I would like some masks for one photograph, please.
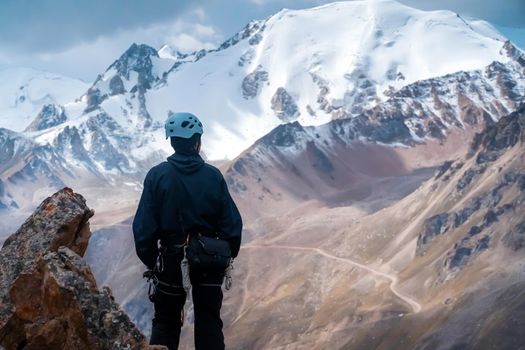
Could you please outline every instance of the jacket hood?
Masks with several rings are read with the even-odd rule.
[[[197,154],[191,154],[175,153],[166,159],[167,161],[176,166],[178,170],[185,174],[189,174],[193,173],[197,171],[203,167],[205,163],[203,159]]]

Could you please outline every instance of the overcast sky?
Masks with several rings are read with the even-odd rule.
[[[295,9],[305,8],[331,2],[324,0],[74,0],[0,0],[0,67],[11,66],[22,66],[46,70],[82,79],[91,82],[128,48],[133,42],[146,43],[158,49],[166,43],[182,51],[191,51],[203,48],[213,48],[238,31],[251,20],[266,18],[284,7]],[[452,10],[466,17],[474,17],[489,21],[504,34],[525,49],[525,0],[399,0],[408,5],[425,10],[442,9]]]

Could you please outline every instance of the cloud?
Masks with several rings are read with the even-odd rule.
[[[178,18],[191,8],[193,1],[187,0],[165,0],[143,1],[117,0],[40,0],[36,1],[28,0],[1,0],[0,5],[0,32],[2,36],[2,46],[21,52],[37,52],[62,50],[82,42],[92,42],[101,36],[111,36],[120,31],[131,30],[138,27],[146,27],[156,23],[168,21]]]
[[[211,49],[217,47],[224,39],[219,30],[210,25],[195,22],[193,17],[186,20],[180,19],[127,30],[119,30],[109,36],[101,36],[90,42],[81,42],[68,48],[52,52],[41,52],[30,55],[18,52],[8,55],[0,49],[0,63],[22,66],[29,66],[34,68],[46,70],[80,78],[89,82],[93,81],[97,74],[101,73],[133,43],[145,43],[157,49],[167,44],[182,52],[189,52],[204,49]]]
[[[211,37],[217,34],[216,31],[216,29],[211,26],[207,25],[203,25],[199,23],[195,23],[193,28],[196,33],[200,35],[205,36]]]
[[[201,21],[203,21],[207,19],[208,17],[206,12],[203,7],[198,7],[193,10],[193,14]]]
[[[181,33],[176,35],[172,36],[166,40],[166,44],[182,52],[191,52],[196,51],[202,49],[214,49],[217,45],[211,42],[205,42],[201,41],[195,37],[190,35],[186,33]]]
[[[261,6],[264,5],[270,1],[266,0],[250,0],[251,3]]]
[[[334,2],[329,0],[249,0],[249,4],[250,3],[254,4],[260,7],[269,6],[277,6],[279,9],[283,7],[289,7],[294,9],[311,7],[323,4]],[[338,0],[341,1],[356,1],[354,0]]]
[[[500,26],[497,26],[496,29],[498,29],[502,34],[508,38],[523,51],[525,52],[525,27],[523,28],[512,28]]]

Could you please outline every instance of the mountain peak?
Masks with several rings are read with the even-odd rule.
[[[119,75],[123,76],[128,80],[130,77],[130,72],[134,71],[140,74],[141,73],[151,74],[152,62],[151,57],[159,58],[158,52],[152,47],[145,44],[139,44],[133,43],[121,56],[118,60],[113,63],[108,69],[115,68]]]
[[[116,95],[121,95],[127,92],[134,94],[138,92],[142,100],[140,108],[140,112],[141,116],[146,116],[143,98],[144,92],[160,81],[163,76],[173,64],[173,60],[160,58],[157,50],[152,47],[145,44],[138,44],[134,43],[112,64],[111,64],[103,75],[99,75],[92,86],[90,87],[85,95],[87,105],[84,112],[88,113],[98,108],[108,97]]]
[[[67,120],[67,116],[63,107],[58,105],[52,104],[47,104],[42,107],[42,109],[37,116],[33,121],[25,130],[30,132],[33,131],[38,131],[50,128],[59,125]]]

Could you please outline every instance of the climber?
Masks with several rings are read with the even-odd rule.
[[[154,314],[150,344],[164,345],[171,349],[177,349],[184,317],[183,311],[190,280],[194,307],[194,340],[196,349],[224,349],[223,323],[220,316],[223,294],[221,287],[227,270],[226,266],[236,257],[240,249],[242,225],[241,216],[229,193],[224,177],[218,169],[206,163],[199,155],[203,130],[202,124],[195,115],[188,113],[171,113],[165,124],[166,138],[170,137],[175,153],[165,161],[155,166],[147,173],[142,194],[133,223],[133,231],[137,255],[148,269],[144,276],[154,283],[150,298],[154,304]],[[189,277],[185,283],[184,265],[189,261]]]

